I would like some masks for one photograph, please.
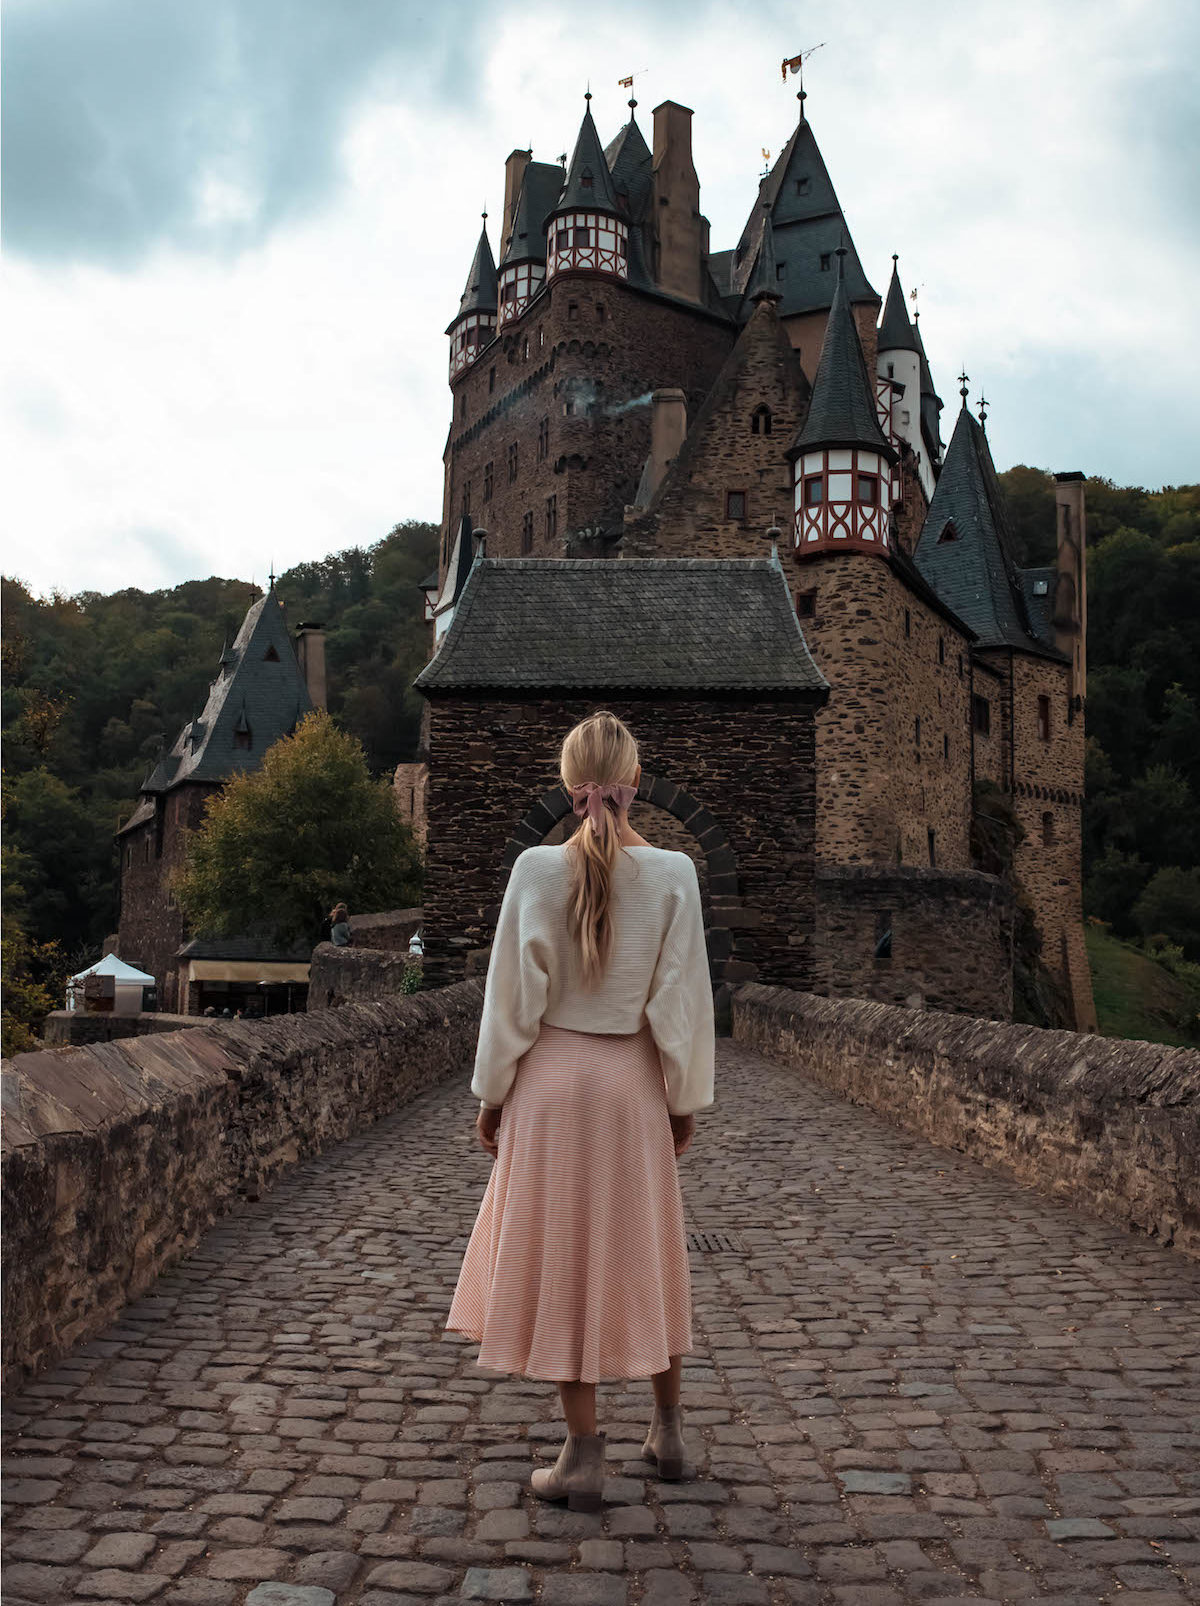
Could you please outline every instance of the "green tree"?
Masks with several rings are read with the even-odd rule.
[[[1200,869],[1171,866],[1157,870],[1133,906],[1133,918],[1144,939],[1161,934],[1180,946],[1188,960],[1200,960]]]
[[[176,894],[192,928],[202,935],[226,935],[264,930],[283,943],[316,936],[323,913],[341,899],[355,912],[371,912],[420,902],[421,861],[412,833],[398,813],[390,783],[371,779],[361,742],[339,729],[327,712],[306,715],[291,738],[283,738],[267,750],[260,768],[235,779],[208,802],[202,825],[190,842],[186,865],[176,884]]]
[[[1134,928],[1131,911],[1150,874],[1150,869],[1137,855],[1124,852],[1110,845],[1091,868],[1084,885],[1083,901],[1085,912],[1109,923],[1118,935],[1132,936]]]

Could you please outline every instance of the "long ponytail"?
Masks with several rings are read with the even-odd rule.
[[[620,848],[618,817],[611,802],[605,802],[597,830],[585,815],[568,844],[571,875],[568,909],[570,937],[576,945],[584,985],[592,985],[604,974],[611,951],[612,935],[610,904],[614,870]],[[560,754],[560,774],[567,789],[592,781],[600,784],[631,783],[639,764],[637,743],[626,725],[610,711],[600,711],[579,722],[564,739]]]

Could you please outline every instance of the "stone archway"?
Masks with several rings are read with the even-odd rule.
[[[718,1004],[722,1012],[726,1007],[729,985],[755,979],[758,967],[734,956],[734,930],[757,923],[753,912],[744,907],[740,891],[736,857],[725,829],[695,796],[663,776],[650,775],[643,770],[636,799],[663,810],[684,828],[701,848],[706,871],[706,934],[711,978],[719,989]],[[569,795],[560,784],[546,791],[528,811],[507,840],[502,861],[507,871],[526,847],[538,845],[572,812]]]

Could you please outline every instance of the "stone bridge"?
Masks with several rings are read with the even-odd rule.
[[[7,1072],[5,1582],[9,1603],[154,1602],[170,1606],[401,1606],[456,1601],[834,1606],[1026,1602],[1158,1606],[1200,1600],[1200,1274],[1194,1149],[1200,1074],[1194,1054],[745,987],[734,999],[734,1037],[718,1043],[717,1099],[680,1164],[692,1249],[696,1347],[683,1366],[691,1481],[663,1484],[638,1457],[651,1401],[647,1382],[602,1384],[598,1403],[610,1450],[604,1511],[574,1516],[528,1492],[529,1469],[555,1454],[563,1434],[553,1385],[479,1373],[473,1344],[441,1328],[491,1161],[475,1142],[466,1063],[482,989],[471,982],[411,999],[23,1057]]]

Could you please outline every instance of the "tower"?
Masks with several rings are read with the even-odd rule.
[[[926,505],[932,497],[935,485],[935,465],[923,440],[921,398],[922,394],[921,351],[906,305],[898,273],[898,257],[893,255],[893,269],[877,339],[877,393],[880,413],[894,442],[905,441],[912,452]]]
[[[498,303],[497,294],[497,275],[486,227],[487,215],[485,211],[480,237],[460,302],[459,311],[445,331],[451,340],[450,357],[450,379],[454,379],[495,336]]]
[[[845,247],[839,247],[836,287],[827,322],[807,418],[788,453],[794,463],[794,537],[798,557],[849,547],[887,553],[890,537],[891,471],[897,460],[896,450],[881,429],[871,380],[850,305],[844,273]]]
[[[628,278],[629,238],[628,222],[621,212],[608,163],[591,115],[590,92],[586,95],[587,106],[559,200],[547,221],[547,278],[576,269],[608,274],[620,279]]]
[[[521,158],[519,186],[513,209],[511,229],[504,243],[500,262],[498,292],[499,305],[498,324],[500,331],[520,317],[543,285],[546,275],[546,216],[562,186],[562,170],[555,164],[538,163],[525,159],[528,153],[516,152],[510,159],[510,176],[515,182],[514,159]]]

